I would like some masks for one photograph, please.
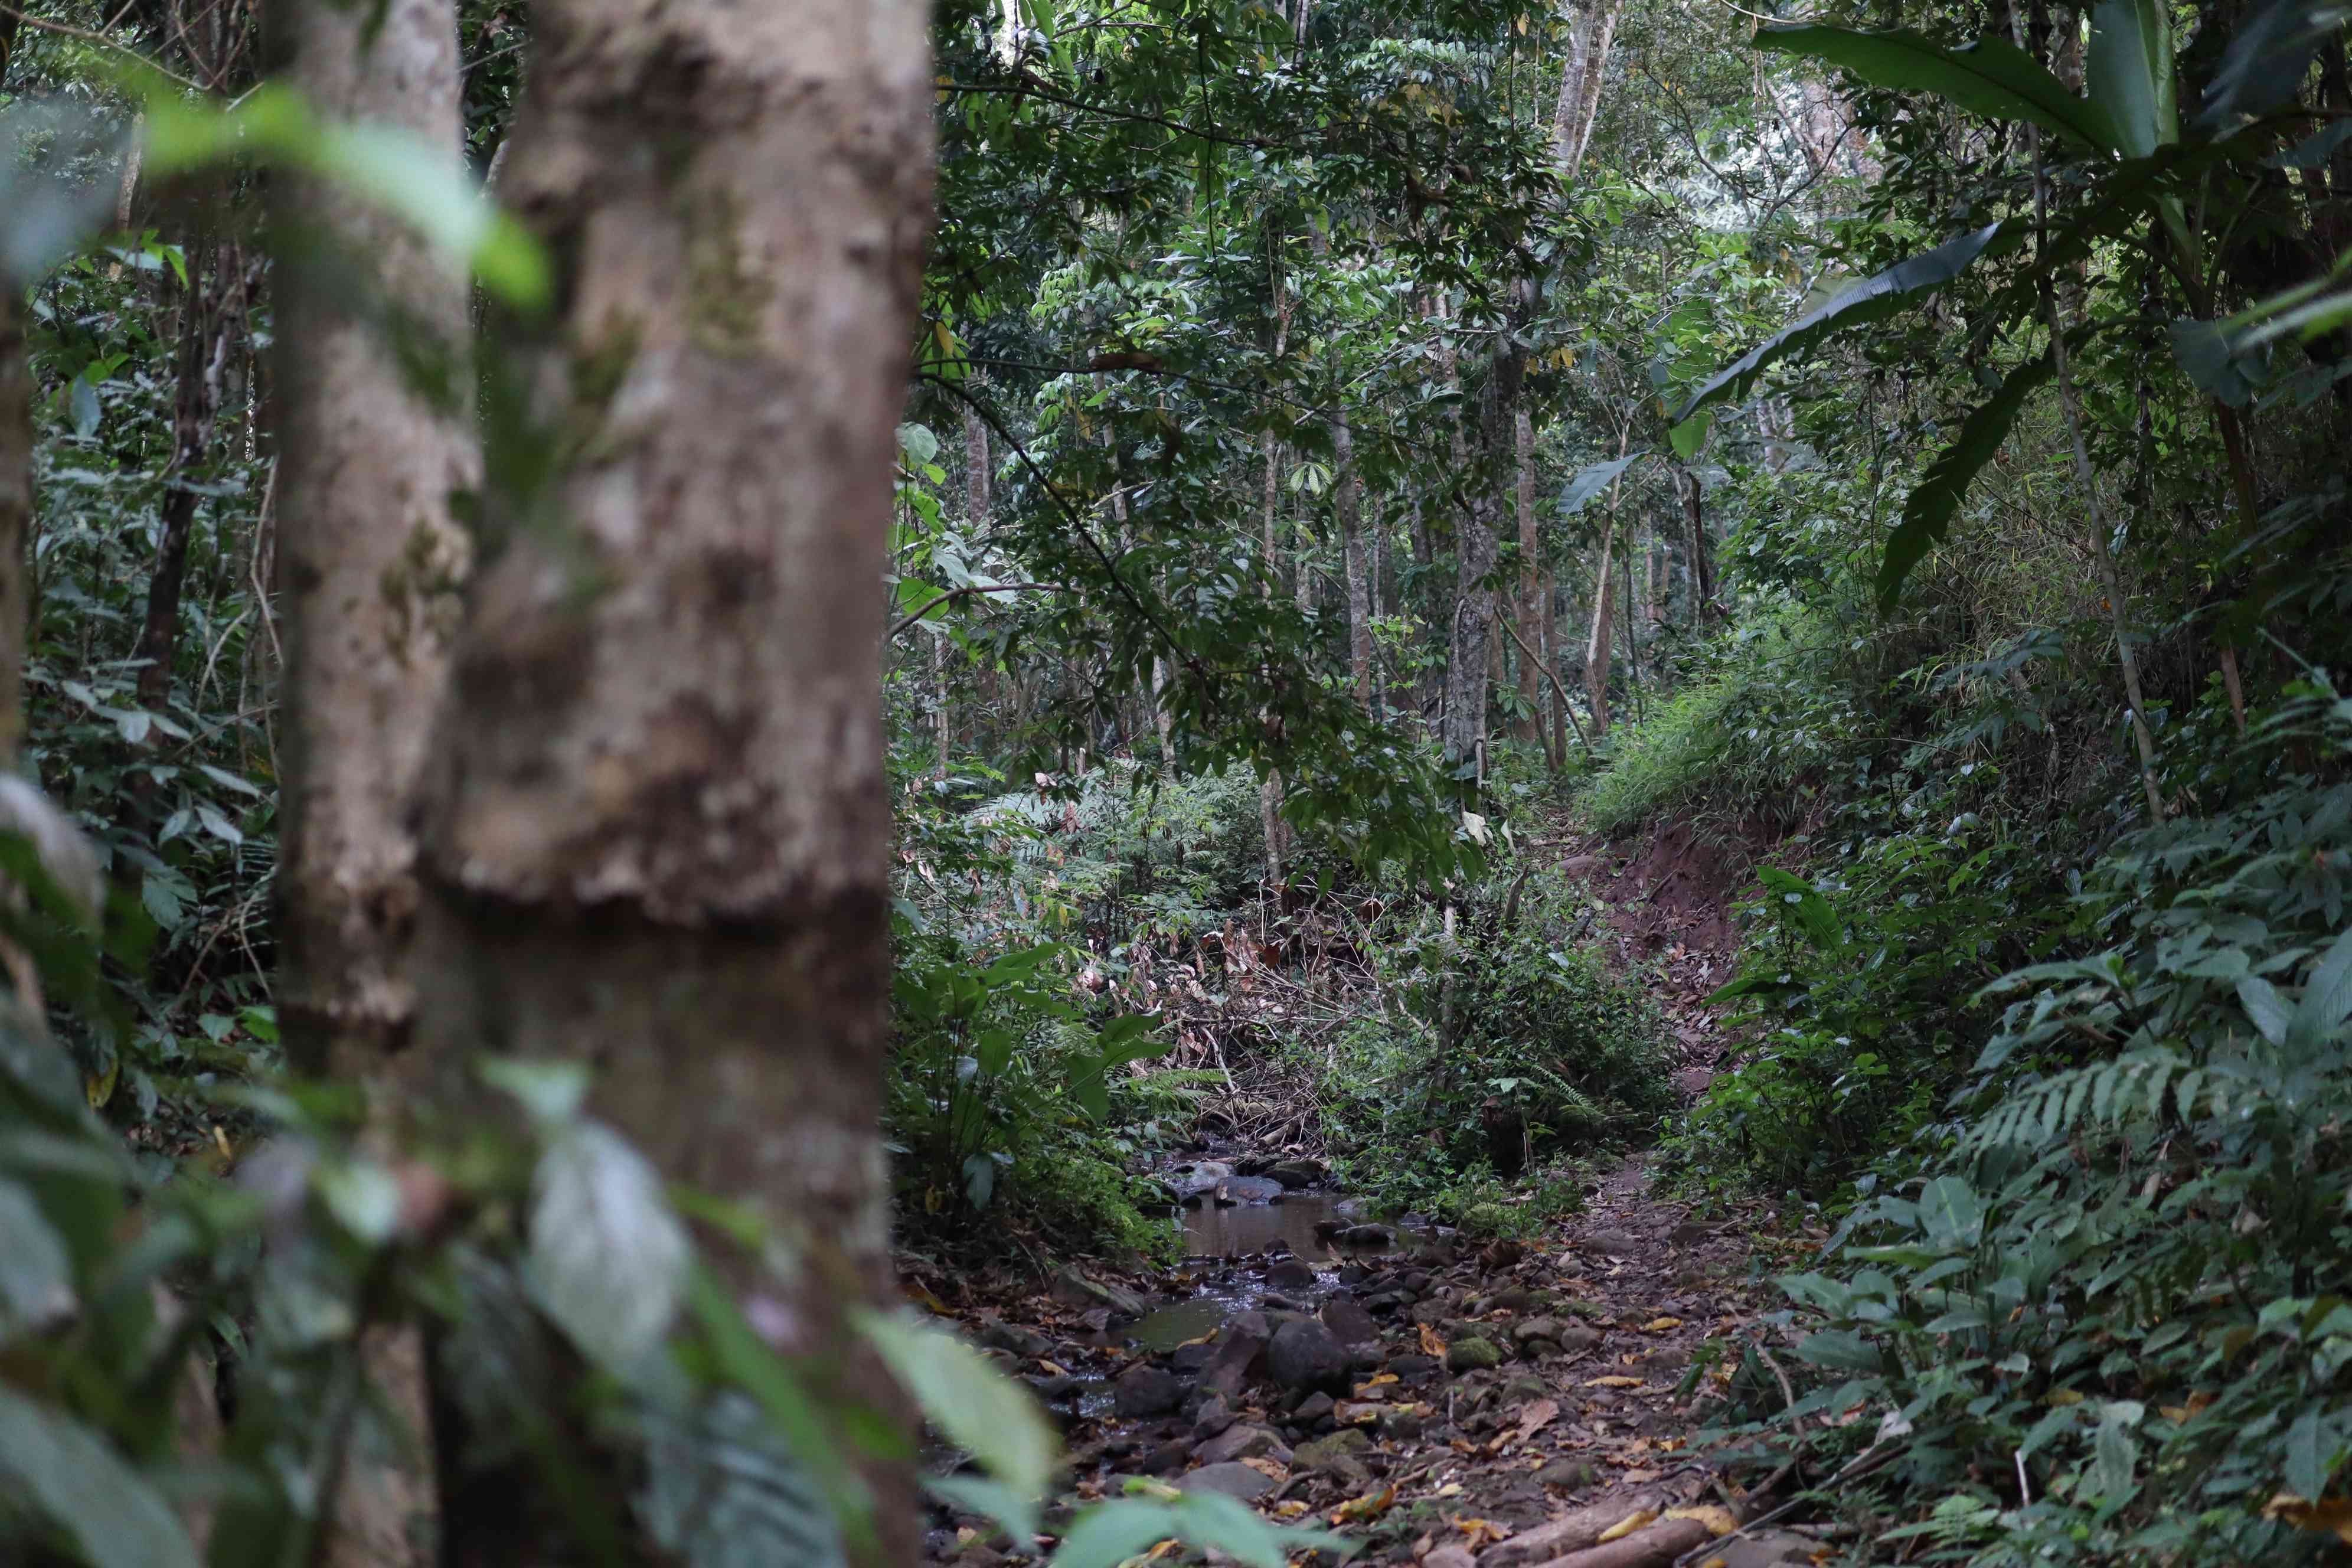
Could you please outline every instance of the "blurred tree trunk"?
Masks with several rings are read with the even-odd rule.
[[[278,506],[286,644],[280,1005],[289,1058],[307,1072],[379,1088],[377,1116],[392,1113],[381,1087],[414,1043],[416,994],[406,960],[419,899],[409,813],[447,674],[470,547],[454,497],[479,487],[481,465],[469,405],[467,289],[463,276],[381,211],[319,183],[284,176],[272,184],[278,230],[290,240],[278,273],[281,412]],[[294,0],[272,15],[272,46],[315,108],[330,119],[399,126],[441,150],[454,167],[462,158],[458,48],[453,0],[388,0],[372,23],[365,10]],[[437,1510],[422,1338],[414,1329],[378,1331],[363,1352],[389,1423],[364,1422],[354,1440],[318,1561],[331,1568],[429,1568]],[[402,353],[438,376],[429,389],[414,384]]]
[[[1608,689],[1611,671],[1615,605],[1613,566],[1618,528],[1618,500],[1622,474],[1611,484],[1598,561],[1592,617],[1587,644],[1585,679],[1595,740],[1607,734],[1610,725]],[[1621,428],[1617,457],[1622,458],[1629,444],[1629,431]]]
[[[1553,122],[1554,155],[1562,172],[1571,178],[1580,171],[1597,118],[1607,64],[1623,0],[1587,0],[1578,5],[1571,25],[1570,47]]]
[[[1511,470],[1514,417],[1524,383],[1524,358],[1507,350],[1490,365],[1477,398],[1476,447],[1484,473],[1471,487],[1469,504],[1462,510],[1457,551],[1459,569],[1443,739],[1444,756],[1455,769],[1484,761],[1479,752],[1487,736],[1489,666],[1497,605],[1489,578],[1496,568],[1503,495],[1492,479]]]
[[[541,0],[532,7],[536,55],[500,193],[558,264],[554,319],[509,331],[505,366],[560,460],[535,489],[488,490],[484,543],[420,800],[419,1022],[445,1100],[474,1095],[466,1065],[484,1052],[583,1059],[596,1068],[590,1106],[675,1180],[740,1205],[773,1237],[763,1259],[718,1242],[713,1259],[779,1351],[808,1367],[826,1406],[897,1410],[898,1395],[853,1326],[854,1310],[892,1303],[887,1166],[879,1131],[889,969],[881,595],[898,442],[929,215],[933,84],[920,0]],[[519,1529],[515,1496],[481,1487],[448,1495],[446,1563],[555,1560],[562,1548]],[[920,1524],[910,1465],[859,1456],[881,1538],[861,1563],[912,1562]]]
[[[1351,426],[1344,406],[1339,407],[1332,421],[1336,468],[1335,511],[1340,533],[1346,582],[1350,670],[1358,700],[1368,717],[1377,722],[1383,708],[1373,668],[1371,578],[1363,533],[1360,480],[1357,471]]]
[[[1519,738],[1547,744],[1541,671],[1550,646],[1550,629],[1547,614],[1541,542],[1538,532],[1536,510],[1535,439],[1531,414],[1523,405],[1513,412],[1516,477],[1514,495],[1521,566],[1518,602],[1513,612],[1525,645],[1518,664],[1517,690],[1522,715],[1514,727]]]

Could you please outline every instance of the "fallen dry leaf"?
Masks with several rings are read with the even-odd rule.
[[[1596,1544],[1607,1544],[1624,1538],[1655,1521],[1659,1516],[1655,1510],[1644,1509],[1634,1511],[1596,1538]]]
[[[1636,1388],[1643,1385],[1643,1379],[1619,1375],[1610,1375],[1589,1380],[1581,1386],[1590,1387],[1625,1388]]]
[[[1445,1356],[1448,1348],[1444,1340],[1438,1335],[1430,1324],[1420,1324],[1420,1341],[1423,1354],[1442,1359]]]
[[[1449,1482],[1433,1495],[1434,1500],[1444,1500],[1462,1495],[1464,1489],[1460,1482]]]
[[[1364,1521],[1380,1517],[1393,1506],[1396,1497],[1395,1487],[1390,1486],[1379,1491],[1349,1500],[1331,1513],[1329,1522],[1335,1526]]]
[[[1396,1373],[1382,1373],[1366,1382],[1355,1385],[1353,1392],[1360,1398],[1368,1395],[1372,1390],[1387,1385],[1396,1384],[1401,1381]]]
[[[1731,1535],[1739,1529],[1738,1521],[1727,1510],[1717,1505],[1698,1505],[1670,1510],[1663,1516],[1668,1520],[1689,1520],[1703,1523],[1717,1536]]]
[[[1240,1462],[1276,1481],[1287,1479],[1288,1468],[1269,1458],[1263,1457],[1244,1458]]]
[[[1302,1499],[1287,1499],[1276,1505],[1275,1512],[1281,1517],[1286,1519],[1295,1519],[1307,1512],[1309,1505]]]
[[[1507,1538],[1509,1532],[1507,1528],[1486,1519],[1456,1519],[1453,1522],[1455,1529],[1461,1531],[1468,1538],[1465,1544],[1474,1550],[1483,1545],[1499,1542]]]
[[[1678,1317],[1660,1316],[1643,1325],[1641,1330],[1646,1332],[1662,1333],[1684,1327],[1684,1320]]]
[[[2352,1499],[2324,1499],[2315,1505],[2292,1493],[2281,1492],[2270,1499],[2263,1510],[2267,1517],[2281,1519],[2303,1530],[2319,1533],[2334,1533],[2342,1542],[2352,1544]]]
[[[1038,1364],[1047,1373],[1055,1375],[1067,1375],[1067,1369],[1050,1360],[1041,1359]]]
[[[1523,1443],[1558,1417],[1560,1408],[1555,1400],[1542,1399],[1531,1403],[1520,1412],[1515,1440]]]

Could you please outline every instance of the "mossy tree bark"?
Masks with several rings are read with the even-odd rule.
[[[457,517],[458,496],[479,487],[480,462],[465,370],[469,304],[464,277],[381,211],[320,183],[286,177],[273,188],[287,247],[279,273],[279,557],[286,644],[280,1003],[289,1056],[308,1072],[381,1086],[415,1043],[415,986],[405,963],[419,900],[410,813],[435,715],[445,691],[471,543]],[[456,166],[462,160],[459,58],[452,0],[389,0],[377,13],[309,0],[284,0],[270,19],[272,47],[322,115],[412,131]],[[381,1398],[349,1446],[342,1481],[317,1561],[332,1568],[428,1568],[436,1506],[423,1347],[415,1329],[373,1330],[362,1354]],[[401,360],[442,373],[427,386]]]
[[[0,268],[0,760],[14,760],[23,738],[22,669],[26,646],[27,555],[31,534],[33,435],[30,404],[30,373],[24,333],[22,286]]]
[[[878,1127],[886,1038],[888,822],[880,688],[887,531],[929,202],[932,86],[920,0],[544,0],[532,10],[537,51],[499,193],[558,263],[554,318],[510,331],[502,356],[555,463],[535,489],[517,489],[493,451],[486,532],[421,803],[420,1018],[443,1095],[467,1097],[463,1064],[484,1053],[583,1058],[595,1068],[591,1110],[633,1140],[668,1178],[728,1198],[762,1217],[774,1241],[760,1260],[715,1240],[713,1255],[775,1347],[821,1372],[827,1400],[889,1408],[896,1395],[851,1327],[851,1309],[890,1300],[887,1169]],[[871,1462],[881,1561],[910,1561],[918,1516],[908,1467]],[[499,1495],[480,1514],[451,1499],[446,1560],[487,1560],[516,1509]]]

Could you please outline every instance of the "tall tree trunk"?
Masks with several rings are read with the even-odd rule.
[[[189,546],[198,496],[192,483],[192,470],[202,463],[211,442],[218,405],[220,344],[216,343],[215,301],[233,282],[236,269],[231,249],[192,238],[184,247],[186,279],[179,328],[173,454],[166,471],[156,554],[134,658],[143,662],[135,685],[142,708],[159,711],[168,701]]]
[[[1618,499],[1622,477],[1612,482],[1598,561],[1592,617],[1587,644],[1585,679],[1595,739],[1606,735],[1610,726],[1608,693],[1612,659],[1615,600],[1612,567],[1618,530]],[[1629,432],[1621,429],[1618,455],[1622,459],[1629,444]]]
[[[461,1065],[488,1051],[594,1064],[591,1107],[677,1181],[737,1204],[772,1237],[764,1259],[720,1244],[715,1259],[779,1350],[812,1370],[820,1400],[898,1409],[899,1396],[853,1327],[856,1310],[891,1303],[887,1163],[879,1133],[889,968],[881,600],[896,452],[928,221],[933,89],[921,0],[540,0],[531,9],[537,53],[501,192],[559,266],[554,319],[512,329],[506,354],[564,458],[533,491],[488,490],[485,541],[422,794],[419,1034],[435,1041],[440,1096],[468,1096]],[[920,1524],[910,1466],[861,1457],[880,1538],[863,1563],[911,1562]],[[514,1560],[515,1497],[477,1492],[450,1500],[444,1561]],[[527,1537],[523,1559],[552,1560],[560,1546]]]
[[[1516,729],[1522,739],[1545,742],[1544,704],[1540,672],[1549,647],[1549,617],[1544,614],[1544,572],[1536,511],[1535,440],[1531,413],[1523,405],[1513,411],[1516,482],[1514,495],[1521,567],[1518,600],[1512,612],[1526,647],[1519,659],[1517,687],[1521,715]]]
[[[23,328],[23,286],[0,267],[0,763],[14,761],[24,739],[22,669],[31,633],[26,622],[28,564],[32,529],[32,460],[31,375]],[[4,68],[14,26],[0,37],[0,68]]]
[[[1459,569],[1443,744],[1444,758],[1458,770],[1476,759],[1487,733],[1489,658],[1496,609],[1495,590],[1487,581],[1496,568],[1502,496],[1495,483],[1475,482],[1459,526]],[[1503,474],[1512,445],[1512,413],[1517,405],[1524,366],[1519,355],[1506,350],[1490,367],[1478,398],[1478,445],[1486,476]]]
[[[1264,591],[1269,597],[1279,578],[1277,531],[1279,503],[1279,446],[1275,433],[1269,428],[1262,436],[1263,478],[1261,542],[1265,575]],[[1261,780],[1261,816],[1267,884],[1269,890],[1282,884],[1285,855],[1284,826],[1279,812],[1284,789],[1278,773],[1269,770]]]
[[[1358,699],[1369,718],[1377,722],[1383,710],[1373,670],[1371,582],[1363,533],[1360,477],[1357,473],[1351,426],[1344,406],[1339,406],[1332,418],[1336,468],[1335,510],[1340,533],[1346,582],[1350,670]]]
[[[1670,469],[1677,499],[1684,510],[1689,542],[1693,626],[1702,629],[1717,613],[1712,549],[1704,512],[1704,496],[1696,474],[1678,463]]]
[[[447,674],[471,548],[453,497],[479,488],[481,463],[460,370],[433,396],[413,386],[394,338],[462,368],[469,328],[466,281],[406,230],[371,206],[322,184],[288,176],[273,186],[281,229],[305,237],[279,269],[280,457],[276,475],[286,635],[280,1005],[289,1057],[306,1071],[352,1083],[381,1084],[415,1044],[415,987],[406,962],[419,897],[409,813]],[[452,0],[389,0],[376,16],[319,3],[281,5],[269,24],[300,88],[322,116],[399,127],[462,164],[459,59]],[[437,1512],[423,1339],[414,1326],[373,1331],[362,1353],[381,1399],[352,1441],[318,1562],[331,1568],[430,1568]]]
[[[1556,163],[1565,175],[1572,179],[1580,171],[1597,118],[1607,64],[1623,0],[1587,0],[1578,7],[1571,27],[1570,47],[1552,130]]]

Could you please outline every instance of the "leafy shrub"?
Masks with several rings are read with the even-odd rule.
[[[1138,1078],[1124,1069],[1167,1048],[1150,1037],[1153,1019],[1133,1015],[1112,1019],[1097,1032],[1084,1018],[1070,978],[1081,955],[1063,944],[1046,943],[978,964],[950,940],[936,939],[903,948],[893,989],[898,1033],[889,1080],[887,1123],[897,1157],[901,1215],[919,1229],[993,1209],[1076,1244],[1150,1251],[1166,1244],[1166,1228],[1149,1225],[1138,1207],[1153,1191],[1126,1173],[1138,1146],[1172,1131],[1164,1120],[1187,1108],[1188,1079],[1171,1073]]]
[[[1717,998],[1738,1004],[1727,1020],[1751,1038],[1702,1097],[1671,1146],[1685,1170],[1722,1184],[1831,1189],[1928,1123],[1994,1022],[1990,1008],[1969,998],[2015,963],[2047,954],[2068,923],[2042,842],[2012,837],[1999,818],[1968,809],[1959,784],[1979,799],[1998,797],[1997,770],[1970,763],[1966,778],[1905,794],[1892,813],[1867,800],[1847,815],[1865,819],[1811,882],[1780,867],[1761,869],[1759,895],[1741,908],[1750,929],[1738,975]]]
[[[1591,914],[1562,879],[1530,877],[1507,930],[1497,914],[1478,910],[1447,937],[1442,915],[1423,914],[1413,931],[1382,953],[1402,993],[1396,1012],[1358,1021],[1340,1034],[1323,1079],[1324,1123],[1346,1180],[1396,1207],[1457,1207],[1461,1174],[1488,1169],[1500,1124],[1524,1129],[1524,1149],[1537,1158],[1628,1141],[1647,1132],[1672,1101],[1659,1014],[1637,979],[1612,973],[1598,952],[1574,944]]]
[[[1926,1535],[1974,1562],[2284,1563],[2316,1558],[2338,1522],[2352,1414],[2342,1374],[2352,1363],[2352,1311],[2338,1292],[2352,1271],[2352,1160],[2340,1113],[2352,1093],[2352,708],[2323,682],[2307,689],[2257,736],[2276,768],[2275,788],[2237,809],[2148,828],[2122,840],[2085,879],[2084,903],[2102,952],[2018,971],[1997,988],[2012,997],[1947,1131],[1949,1153],[1928,1176],[1857,1208],[1829,1248],[1831,1268],[1782,1282],[1827,1323],[1799,1352],[1831,1378],[1790,1415],[1877,1407],[1907,1439],[1890,1476],[1946,1499],[1933,1518],[1888,1536]]]
[[[1792,824],[1804,816],[1808,799],[1856,753],[1864,719],[1849,686],[1841,681],[1841,641],[1827,618],[1786,609],[1742,626],[1715,653],[1715,667],[1671,698],[1617,742],[1613,758],[1580,797],[1582,816],[1593,829],[1612,836],[1662,816],[1697,814]]]

